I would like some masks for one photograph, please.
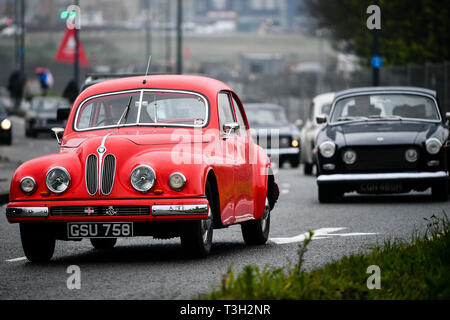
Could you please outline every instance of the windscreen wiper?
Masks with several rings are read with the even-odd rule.
[[[117,124],[117,126],[118,128],[123,118],[125,118],[125,122],[126,124],[128,114],[129,112],[131,103],[133,96],[131,96],[127,105],[119,120]]]

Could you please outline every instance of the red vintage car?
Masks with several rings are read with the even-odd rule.
[[[20,223],[21,240],[26,257],[33,262],[49,261],[53,254],[56,240],[79,240],[89,238],[95,249],[113,248],[118,237],[149,236],[162,239],[180,237],[182,244],[192,256],[205,257],[210,252],[214,228],[223,228],[240,223],[245,243],[253,245],[264,244],[268,238],[270,223],[270,213],[280,195],[271,168],[271,163],[264,150],[252,141],[245,112],[241,101],[231,88],[219,81],[205,77],[172,75],[123,78],[101,82],[85,89],[77,98],[68,116],[66,128],[54,128],[60,146],[60,153],[43,156],[24,163],[16,170],[11,183],[9,203],[6,210],[9,223]]]

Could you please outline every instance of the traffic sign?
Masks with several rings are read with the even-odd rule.
[[[75,34],[75,29],[66,29],[66,32],[60,45],[55,56],[54,60],[69,63],[74,63],[75,57],[75,49],[76,45]],[[85,67],[89,67],[89,62],[86,55],[80,40],[79,43],[79,62],[81,66]]]
[[[381,68],[383,63],[383,59],[381,57],[377,56],[373,56],[371,60],[371,63],[372,67],[377,69]]]

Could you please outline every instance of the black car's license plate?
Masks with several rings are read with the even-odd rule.
[[[397,183],[386,182],[382,183],[364,183],[360,184],[358,192],[365,194],[373,194],[394,193],[402,193],[403,191],[403,187],[402,183]]]
[[[110,238],[129,237],[133,236],[133,222],[116,222],[112,223],[104,222],[83,222],[81,223],[67,223],[67,232],[68,238],[74,239],[75,238]]]

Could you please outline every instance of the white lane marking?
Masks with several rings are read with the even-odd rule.
[[[16,258],[5,260],[7,262],[15,262],[22,261],[28,259],[25,257],[18,257],[20,258]]]
[[[281,192],[283,194],[288,194],[289,192],[289,190],[287,189],[282,189]]]
[[[348,228],[321,228],[314,231],[313,240],[330,238],[334,236],[346,237],[355,236],[359,236],[376,235],[379,233],[334,233],[344,230]],[[303,242],[309,234],[309,232],[307,232],[293,237],[277,238],[270,238],[269,240],[277,244],[286,244],[299,242]]]
[[[283,183],[280,185],[284,188],[289,188],[290,187],[290,183]]]

